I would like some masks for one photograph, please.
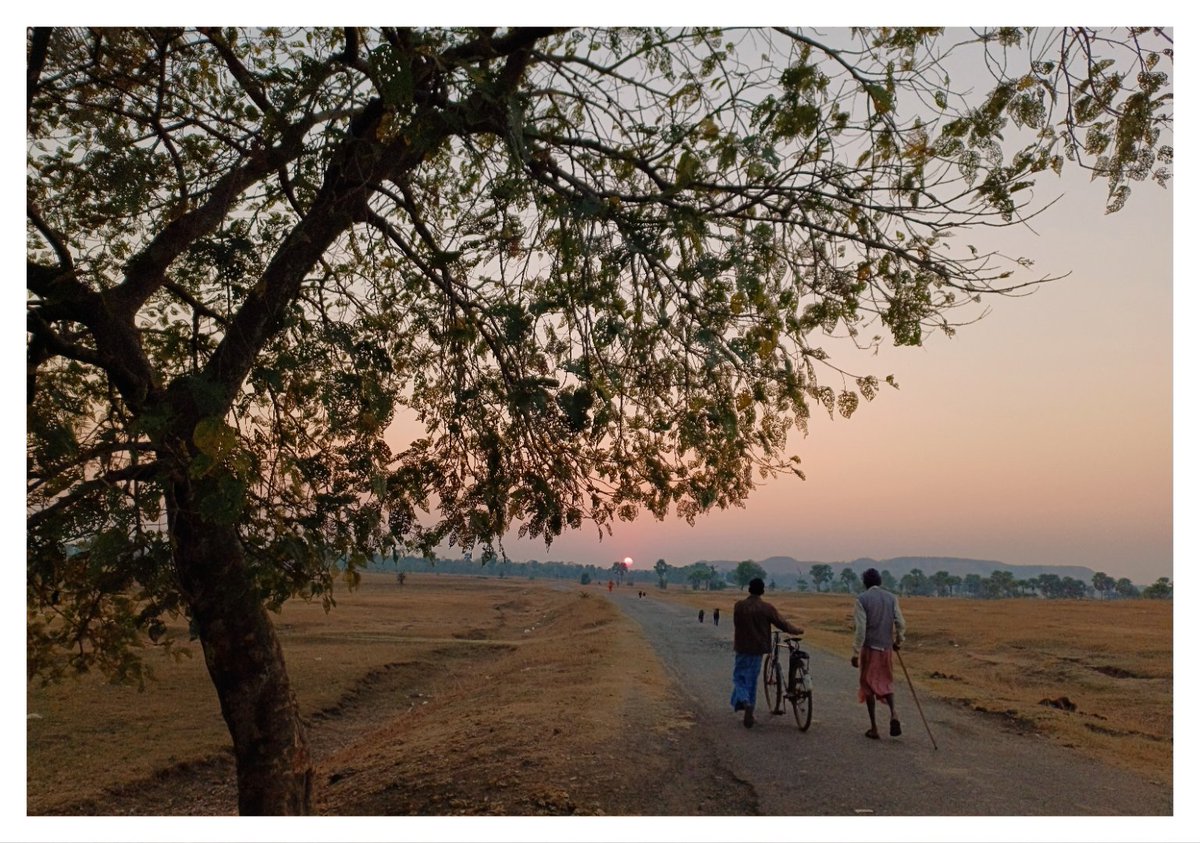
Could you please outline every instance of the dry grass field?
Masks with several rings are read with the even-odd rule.
[[[656,657],[628,620],[596,589],[573,584],[412,574],[402,587],[390,575],[374,575],[353,592],[339,591],[335,610],[327,615],[318,604],[288,603],[277,620],[289,668],[314,749],[318,811],[328,814],[551,814],[656,813],[647,783],[669,772],[674,733],[691,725],[666,699],[667,682]],[[155,662],[159,679],[143,693],[92,677],[44,689],[31,686],[27,692],[28,806],[29,814],[218,814],[235,812],[225,728],[197,646],[194,659]],[[626,759],[637,745],[647,752],[632,775]],[[698,782],[692,795],[698,807],[709,797]]]
[[[300,602],[287,604],[277,621],[298,699],[309,727],[317,773],[317,809],[324,814],[718,814],[738,811],[727,784],[688,774],[679,754],[691,722],[673,703],[664,670],[636,628],[595,585],[422,575],[399,587],[391,575],[368,576],[353,593],[340,588],[334,612]],[[1046,735],[1096,759],[1170,783],[1172,752],[1172,628],[1171,603],[929,600],[901,600],[911,630],[904,658],[920,689]],[[193,658],[177,663],[154,658],[158,679],[143,693],[93,677],[27,692],[27,809],[30,814],[219,814],[235,812],[226,732],[197,647]],[[853,607],[847,595],[792,595],[768,595],[786,615],[800,622],[811,645],[849,656]],[[738,592],[653,591],[652,597],[731,612]],[[1066,697],[1074,711],[1041,704]],[[665,790],[676,794],[671,805],[658,801]]]
[[[901,598],[909,635],[902,654],[913,681],[921,691],[1000,718],[1019,729],[1036,732],[1103,762],[1143,774],[1156,781],[1171,782],[1173,746],[1173,685],[1172,602],[1151,600],[1097,601],[1014,599],[992,601],[940,598]],[[853,598],[845,594],[806,594],[783,592],[766,596],[786,617],[804,627],[809,644],[849,658],[853,639]],[[699,608],[720,607],[732,621],[733,602],[746,594],[735,591],[697,592],[665,591],[668,598]]]

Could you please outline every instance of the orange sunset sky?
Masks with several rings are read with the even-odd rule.
[[[602,565],[630,556],[636,568],[651,567],[660,557],[677,566],[700,560],[743,560],[787,554],[801,560],[846,561],[865,556],[961,556],[1015,564],[1084,566],[1142,584],[1172,574],[1172,188],[1143,182],[1120,213],[1104,214],[1106,185],[1075,171],[1041,185],[1040,200],[1061,199],[1029,226],[961,237],[962,242],[1000,247],[1006,254],[1035,260],[1029,279],[1071,273],[1020,298],[992,297],[984,320],[961,328],[955,337],[935,336],[923,348],[885,348],[876,358],[831,340],[826,346],[840,364],[859,374],[894,374],[901,389],[883,388],[848,421],[815,411],[807,439],[796,430],[788,445],[801,458],[807,481],[782,476],[762,484],[743,509],[714,510],[691,527],[673,515],[660,522],[647,515],[632,523],[618,523],[601,542],[594,526],[563,534],[548,550],[541,541],[505,539],[504,548],[512,560],[555,559]],[[392,443],[399,447],[412,432],[398,424]]]

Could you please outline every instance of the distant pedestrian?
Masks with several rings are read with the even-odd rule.
[[[893,650],[898,649],[905,638],[906,624],[895,595],[881,588],[881,575],[873,568],[869,568],[861,575],[866,591],[858,595],[855,604],[855,638],[851,665],[860,669],[858,699],[866,703],[871,725],[865,736],[871,739],[879,739],[875,713],[875,698],[882,698],[889,707],[890,717],[890,735],[894,737],[901,735],[901,725],[895,711],[892,660]]]
[[[720,614],[719,607],[713,609],[713,619],[714,625],[719,625],[719,620]]]
[[[702,609],[700,609],[698,615],[698,621],[703,624],[704,619],[705,611]]]
[[[735,711],[744,711],[743,723],[748,729],[754,725],[753,713],[756,699],[756,686],[763,655],[771,651],[771,627],[775,626],[794,635],[802,634],[803,630],[783,619],[776,608],[762,599],[765,588],[763,580],[756,577],[748,584],[749,596],[734,604],[734,642],[735,658],[731,704]]]

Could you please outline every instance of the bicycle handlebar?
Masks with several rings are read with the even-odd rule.
[[[799,649],[799,645],[802,641],[802,637],[790,635],[785,637],[781,637],[782,631],[777,629],[772,631],[773,635],[773,647],[778,647],[781,643],[786,644],[789,650],[794,651]]]

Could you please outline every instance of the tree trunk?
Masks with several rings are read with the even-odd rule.
[[[202,518],[187,480],[176,481],[168,500],[169,523],[177,572],[202,644],[208,671],[218,694],[222,713],[232,738],[236,762],[239,812],[243,815],[297,815],[311,812],[312,768],[306,736],[274,626],[252,581],[235,528]]]

